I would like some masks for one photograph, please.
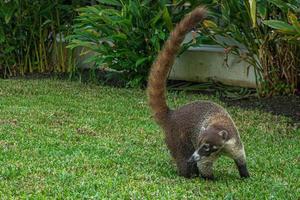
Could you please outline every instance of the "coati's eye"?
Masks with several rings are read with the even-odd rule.
[[[204,144],[203,147],[204,151],[209,151],[209,149],[210,151],[209,144]]]

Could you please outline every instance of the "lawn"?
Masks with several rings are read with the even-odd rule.
[[[115,88],[105,86],[87,85],[74,82],[51,80],[0,80],[0,199],[23,198],[30,198],[41,199],[49,198],[70,199],[78,198],[113,199],[296,199],[300,199],[300,130],[288,126],[288,119],[259,111],[249,111],[231,107],[228,110],[239,128],[245,146],[251,178],[246,180],[241,180],[232,160],[223,157],[215,164],[215,171],[216,181],[205,181],[199,178],[187,179],[178,176],[167,149],[164,143],[162,132],[151,118],[144,90]],[[222,104],[216,97],[178,93],[170,93],[169,98],[170,105],[174,107],[199,99],[208,99]]]

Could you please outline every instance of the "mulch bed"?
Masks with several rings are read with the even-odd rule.
[[[247,109],[259,109],[277,115],[283,115],[288,117],[293,121],[291,122],[300,125],[300,96],[274,96],[276,97],[258,99],[260,98],[252,98],[237,100],[229,100],[223,99],[223,100],[227,105],[232,106],[236,106]]]

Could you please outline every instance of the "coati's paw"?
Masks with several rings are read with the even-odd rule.
[[[242,170],[240,174],[241,178],[250,178],[250,175],[248,171],[247,167],[245,167],[244,170]]]
[[[250,176],[250,175],[247,168],[246,164],[240,164],[237,162],[236,161],[238,169],[241,179],[242,178],[249,178]]]
[[[185,172],[179,172],[178,175],[188,179],[190,179],[194,177],[196,176],[191,173]]]
[[[196,173],[193,173],[189,172],[190,173],[178,173],[178,175],[188,179],[198,178],[196,177],[200,176]]]
[[[212,181],[216,180],[215,179],[214,175],[201,175],[202,178],[206,180]]]
[[[246,172],[242,174],[240,174],[241,178],[243,179],[250,178],[250,174],[247,172],[249,171]]]

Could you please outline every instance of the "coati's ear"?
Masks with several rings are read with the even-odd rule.
[[[228,136],[228,132],[225,130],[223,130],[217,133],[222,137],[223,140],[227,140]]]

